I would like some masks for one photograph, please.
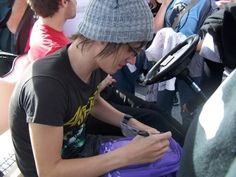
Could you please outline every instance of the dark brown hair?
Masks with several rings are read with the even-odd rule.
[[[106,57],[111,55],[115,53],[116,55],[117,53],[122,46],[126,45],[128,44],[122,43],[115,43],[107,42],[106,46],[105,47],[97,56],[98,57]],[[81,34],[77,33],[79,34],[76,34],[72,35],[70,39],[73,40],[71,41],[78,39],[79,37],[80,41],[78,44],[78,45],[82,45],[82,52],[84,48],[85,47],[95,42],[94,40],[91,40],[85,37]],[[140,42],[140,45],[142,44],[146,44],[146,42]],[[144,46],[139,46],[141,47],[139,48],[143,47]],[[131,44],[132,46],[132,43],[128,43]]]
[[[108,42],[105,47],[97,56],[98,57],[106,57],[112,55],[113,53],[117,53],[118,51],[124,44],[122,44],[112,43]],[[81,34],[75,34],[71,36],[71,40],[75,40],[79,38],[80,40],[79,44],[77,45],[82,45],[82,52],[84,48],[85,47],[95,42],[94,40],[91,40],[85,37]]]
[[[27,0],[28,4],[29,4],[33,11],[35,11],[36,14],[44,18],[47,17],[52,17],[59,9],[61,4],[61,0]]]

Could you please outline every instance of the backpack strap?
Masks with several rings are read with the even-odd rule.
[[[177,25],[180,21],[181,19],[186,13],[187,12],[194,6],[197,4],[198,0],[191,0],[190,4],[188,4],[186,8],[179,13],[179,15],[174,18],[174,21],[172,25],[172,28],[175,29]]]

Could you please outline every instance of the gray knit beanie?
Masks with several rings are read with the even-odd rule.
[[[124,43],[135,42],[150,41],[153,37],[153,16],[149,7],[145,0],[90,0],[87,10],[82,21],[79,25],[79,29],[78,32],[83,35],[89,39],[97,41],[111,42],[116,43]]]

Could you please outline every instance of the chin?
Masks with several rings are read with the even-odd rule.
[[[111,74],[113,74],[117,72],[119,70],[113,70],[103,69],[101,68],[105,73],[113,75]]]
[[[118,70],[114,70],[107,73],[110,74],[111,74],[111,75],[116,73]]]

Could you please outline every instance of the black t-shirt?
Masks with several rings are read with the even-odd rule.
[[[78,157],[79,150],[82,149],[85,142],[85,121],[90,111],[94,104],[94,99],[97,93],[97,87],[98,85],[104,77],[104,73],[98,69],[92,73],[90,84],[84,83],[73,71],[70,64],[67,52],[67,47],[66,47],[54,54],[36,62],[31,66],[28,69],[26,73],[19,83],[17,84],[15,92],[13,94],[10,106],[10,125],[12,133],[13,142],[16,150],[16,158],[18,165],[24,176],[37,176],[28,129],[28,123],[35,123],[53,126],[63,126],[64,131],[64,135],[62,151],[62,158],[73,158]]]

